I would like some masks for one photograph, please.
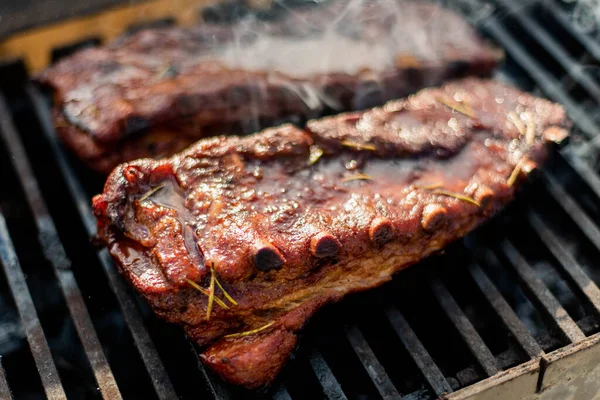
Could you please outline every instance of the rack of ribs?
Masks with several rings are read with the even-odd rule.
[[[101,236],[127,279],[163,319],[182,325],[189,336],[203,348],[202,360],[229,382],[255,388],[271,383],[297,343],[296,333],[316,310],[351,293],[382,285],[397,271],[415,263],[468,233],[511,201],[528,174],[544,162],[551,144],[566,139],[570,125],[561,106],[494,81],[471,78],[418,92],[406,99],[387,102],[383,107],[309,121],[305,130],[287,124],[247,136],[223,136],[199,141],[190,148],[168,159],[145,159],[122,164],[110,174],[103,193],[92,200]]]
[[[193,27],[173,27],[149,29],[122,38],[107,46],[83,50],[62,60],[39,75],[36,80],[53,92],[54,103],[53,116],[57,132],[69,148],[91,167],[107,174],[119,163],[142,157],[158,158],[174,154],[201,138],[226,133],[249,133],[269,124],[284,121],[304,121],[332,110],[339,112],[362,109],[382,104],[389,99],[403,97],[421,88],[437,85],[448,79],[472,75],[488,76],[501,57],[499,51],[485,44],[466,20],[451,11],[429,3],[394,0],[386,2],[332,2],[316,7],[302,8],[282,19],[269,22],[248,18],[236,24],[204,24]]]

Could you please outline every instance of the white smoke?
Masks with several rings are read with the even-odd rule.
[[[574,24],[583,32],[589,34],[594,33],[600,25],[600,0],[562,0],[566,3],[572,3],[574,8],[573,10],[572,17]]]
[[[440,53],[445,49],[452,48],[475,49],[476,37],[462,26],[461,17],[438,14],[446,12],[427,7],[426,3],[437,3],[448,9],[453,9],[474,24],[490,15],[494,7],[477,0],[429,0],[419,8],[404,6],[408,2],[419,4],[420,0],[314,0],[305,2],[317,4],[323,17],[315,19],[306,14],[307,7],[291,7],[286,0],[265,1],[271,7],[283,9],[290,23],[278,28],[270,27],[251,13],[236,23],[234,45],[220,49],[222,62],[231,67],[262,71],[278,71],[298,76],[337,72],[355,74],[366,69],[376,72],[383,71],[396,63],[398,55],[409,55],[424,62],[436,61],[445,56]],[[292,31],[299,40],[290,41],[288,36],[278,34],[277,29]],[[356,40],[353,35],[360,36],[362,40]]]
[[[220,62],[232,69],[240,69],[268,73],[267,80],[281,80],[280,75],[309,78],[309,84],[286,86],[288,94],[304,101],[312,116],[319,115],[323,108],[342,111],[345,107],[339,104],[339,96],[331,95],[324,88],[339,91],[340,84],[333,89],[327,86],[328,80],[334,81],[345,74],[361,77],[361,84],[354,89],[353,108],[360,109],[380,104],[394,95],[398,88],[390,84],[390,72],[398,65],[409,67],[416,65],[433,66],[423,85],[437,84],[441,79],[438,75],[446,72],[434,66],[446,65],[449,59],[464,60],[481,48],[479,39],[465,19],[474,25],[491,14],[495,8],[479,0],[252,0],[245,1],[258,6],[261,14],[250,12],[242,16],[234,25],[232,42],[224,46],[216,44],[211,56],[217,55]],[[251,92],[248,102],[255,107],[253,124],[258,128],[261,111],[258,105],[270,96],[266,87]],[[275,10],[273,19],[259,17]],[[319,80],[310,81],[315,75]]]

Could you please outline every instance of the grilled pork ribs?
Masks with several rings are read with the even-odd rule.
[[[124,275],[160,317],[183,326],[188,335],[203,348],[202,361],[229,382],[255,389],[273,381],[297,343],[296,333],[316,310],[351,293],[376,287],[389,280],[395,272],[421,260],[474,229],[512,200],[516,190],[545,159],[550,144],[565,139],[570,125],[561,106],[494,81],[472,78],[421,91],[403,100],[390,101],[382,107],[309,121],[306,131],[287,124],[244,137],[226,136],[201,140],[187,150],[165,160],[145,159],[119,165],[108,178],[103,194],[94,197],[93,204],[100,234]]]
[[[484,44],[467,22],[451,11],[427,3],[403,1],[363,2],[357,7],[342,0],[292,13],[282,20],[270,22],[248,19],[234,25],[202,25],[191,28],[174,27],[146,30],[121,39],[105,47],[84,50],[57,63],[37,77],[38,82],[52,89],[54,94],[53,116],[58,133],[68,147],[93,168],[107,174],[119,163],[142,157],[158,157],[171,155],[201,138],[218,134],[249,133],[274,122],[294,118],[314,118],[327,109],[346,111],[380,105],[389,99],[402,97],[424,87],[437,85],[448,79],[471,75],[488,75],[501,57],[497,51]]]

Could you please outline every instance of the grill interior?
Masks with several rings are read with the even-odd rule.
[[[600,47],[593,31],[583,32],[573,24],[572,10],[559,0],[521,2],[500,0],[490,4],[475,0],[449,2],[474,19],[481,32],[506,50],[507,61],[496,77],[563,104],[576,125],[570,144],[556,151],[547,166],[506,211],[444,252],[398,274],[393,281],[379,289],[351,296],[320,311],[302,332],[300,346],[272,389],[258,394],[225,385],[199,364],[197,353],[178,328],[159,321],[121,279],[106,250],[94,248],[95,221],[91,213],[90,197],[101,191],[103,181],[65,153],[55,138],[48,109],[49,99],[28,83],[22,63],[8,63],[0,67],[0,169],[3,178],[0,193],[0,256],[4,273],[0,273],[0,398],[22,398],[183,398],[369,399],[374,398],[432,399],[455,392],[456,399],[465,395],[465,388],[515,367],[539,372],[536,390],[544,389],[544,372],[553,352],[573,344],[600,340],[600,226],[600,169],[598,164],[600,81],[589,67],[600,63]],[[204,17],[225,21],[240,10],[214,7],[204,11]],[[79,45],[55,50],[54,59],[73,52]],[[97,39],[81,44],[96,45]]]

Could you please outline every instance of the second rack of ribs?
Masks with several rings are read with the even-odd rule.
[[[546,157],[549,143],[566,138],[568,126],[562,107],[496,82],[470,79],[423,91],[405,100],[393,101],[380,108],[310,121],[305,131],[287,124],[245,137],[228,136],[204,140],[170,159],[140,160],[121,165],[110,175],[103,194],[93,199],[100,232],[128,280],[149,301],[155,312],[167,320],[182,324],[189,336],[203,346],[208,345],[202,359],[228,381],[254,388],[272,381],[297,342],[295,333],[317,309],[350,293],[375,287],[391,279],[393,273],[414,263],[469,232],[512,200],[516,188]],[[211,287],[215,301],[207,319]],[[236,304],[226,300],[227,292]]]
[[[346,1],[335,1],[328,4],[291,13],[280,21],[245,21],[239,24],[219,25],[204,24],[190,28],[174,27],[144,30],[103,47],[84,50],[62,60],[39,75],[37,80],[52,89],[55,105],[53,113],[57,131],[67,146],[91,167],[107,175],[119,163],[143,157],[159,158],[172,155],[201,138],[224,133],[246,133],[248,126],[268,126],[282,120],[304,120],[318,116],[330,108],[340,112],[368,108],[450,79],[473,75],[488,76],[501,57],[499,52],[487,45],[464,19],[450,10],[429,3],[409,1],[368,2],[352,8]],[[345,17],[331,27],[337,15]]]

